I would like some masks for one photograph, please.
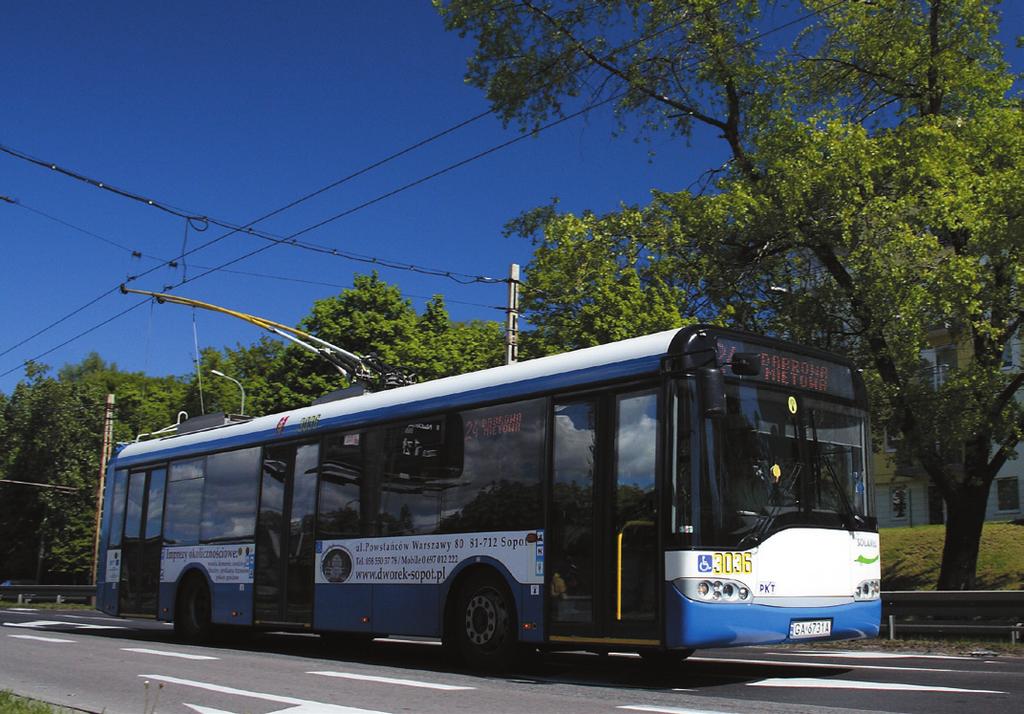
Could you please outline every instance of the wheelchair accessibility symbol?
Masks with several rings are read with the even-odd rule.
[[[711,555],[698,555],[698,573],[712,573],[713,569],[713,560]]]

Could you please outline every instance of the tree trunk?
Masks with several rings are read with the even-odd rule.
[[[947,519],[941,568],[937,586],[938,590],[974,590],[981,533],[985,518],[990,482],[971,483],[957,487],[954,499],[947,499]]]

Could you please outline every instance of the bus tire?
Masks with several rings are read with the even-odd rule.
[[[491,571],[480,571],[470,575],[459,590],[452,626],[452,631],[459,655],[469,667],[483,671],[498,671],[508,668],[512,663],[518,651],[515,604],[511,594],[503,579]]]
[[[213,632],[212,617],[212,602],[209,589],[203,577],[197,573],[186,577],[179,590],[176,602],[174,617],[174,630],[177,637],[187,642],[196,643],[209,642],[212,638]]]

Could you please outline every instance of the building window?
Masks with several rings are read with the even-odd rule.
[[[893,453],[897,452],[902,440],[899,429],[898,427],[886,427],[884,430],[884,449],[886,453]]]
[[[892,486],[890,492],[891,513],[893,519],[901,520],[907,518],[909,514],[909,489],[905,486]]]
[[[998,509],[1000,511],[1020,511],[1020,496],[1017,477],[1011,477],[1009,478],[1001,478],[996,480]]]

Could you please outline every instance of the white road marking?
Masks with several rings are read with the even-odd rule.
[[[435,646],[440,646],[444,643],[438,640],[432,640],[424,639],[422,640],[406,639],[394,637],[383,637],[381,638],[375,638],[375,640],[373,641],[390,643],[409,644]]]
[[[4,612],[36,612],[39,610],[35,608],[4,608]]]
[[[727,714],[722,712],[717,711],[688,709],[669,707],[665,707],[641,705],[618,706],[617,708],[626,710],[664,714]]]
[[[74,643],[74,640],[30,635],[7,635],[13,638],[57,643]]]
[[[380,683],[448,691],[472,690],[476,687],[443,684],[404,679],[392,678],[334,671],[312,671],[306,673],[322,676]]]
[[[846,669],[899,671],[914,671],[944,673],[955,672],[959,670],[944,668],[937,668],[877,665],[866,665],[837,663],[833,664],[813,662],[792,662],[776,660],[764,660],[733,658],[691,657],[686,661],[697,661],[715,663],[770,665],[795,668]]]
[[[250,691],[203,682],[156,674],[140,674],[139,677],[152,680],[226,694],[290,705],[288,709],[267,714],[280,714],[285,711],[291,714],[388,714],[382,712],[342,706],[259,692]]]
[[[125,618],[120,618],[97,616],[86,616],[71,614],[65,614],[60,616],[69,618],[101,621],[114,622],[125,622]]]
[[[183,706],[190,708],[199,714],[234,714],[225,710],[224,710],[182,702]]]
[[[860,651],[802,651],[800,652],[773,652],[772,654],[783,656],[830,657],[857,659],[929,659],[952,660],[977,660],[977,658],[963,656],[918,654]]]
[[[172,657],[191,660],[217,660],[220,658],[213,656],[199,655],[177,652],[159,650],[144,648],[121,648],[123,651]]]
[[[747,683],[747,686],[786,688],[815,688],[838,689],[892,691],[991,694],[1005,694],[1005,692],[994,690],[970,689],[938,686],[880,682],[869,682],[833,679],[798,678],[776,678]]]
[[[3,626],[8,627],[31,628],[36,629],[54,625],[73,628],[78,630],[91,629],[128,629],[127,627],[121,626],[98,625],[83,623],[75,623],[63,621],[43,620],[32,621],[19,623],[9,622],[4,622]]]

